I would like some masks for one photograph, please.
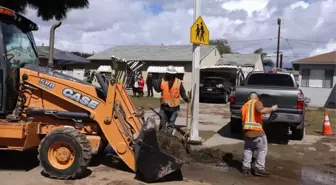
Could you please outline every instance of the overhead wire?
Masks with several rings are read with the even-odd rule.
[[[265,42],[266,41],[268,41],[266,40],[265,41],[256,43],[249,45],[245,47],[242,47],[237,49],[231,50],[234,51],[238,51],[244,49],[251,48],[251,46],[260,45],[260,44]],[[269,43],[270,42],[274,39],[270,38],[272,39],[268,39]]]
[[[290,48],[292,53],[296,56],[298,56],[294,50],[294,49],[288,40],[289,39],[285,39]]]
[[[234,41],[227,40],[229,44],[231,43],[246,42],[262,41],[270,40],[271,39],[275,39],[273,38],[268,38],[264,39],[260,39],[248,40],[232,40]]]
[[[326,44],[330,42],[323,41],[319,41],[307,40],[299,39],[285,38],[286,39],[296,41],[308,42],[315,43],[321,43]]]

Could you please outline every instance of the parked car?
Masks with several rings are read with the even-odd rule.
[[[229,102],[230,92],[231,92],[232,84],[226,78],[220,77],[206,77],[202,79],[200,85],[200,100],[208,99],[220,101],[224,101],[225,103]]]
[[[298,85],[294,77],[291,73],[279,72],[276,71],[272,72],[251,72],[244,81],[241,86],[235,88],[235,90],[231,92],[230,102],[231,120],[230,124],[232,133],[238,133],[242,131],[241,110],[242,105],[248,100],[248,94],[255,91],[266,108],[276,104],[278,105],[278,109],[271,114],[264,115],[263,120],[264,125],[268,123],[270,128],[274,127],[280,123],[288,130],[282,134],[288,134],[289,128],[292,132],[292,139],[299,140],[303,139],[305,132],[304,126],[305,104],[305,99],[302,91],[298,87]]]

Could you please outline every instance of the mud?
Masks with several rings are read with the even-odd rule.
[[[182,137],[178,137],[169,135],[163,132],[160,131],[157,133],[158,143],[161,151],[180,159],[186,162],[187,163],[196,163],[194,162],[203,163],[219,163],[222,161],[223,157],[227,154],[218,149],[206,148],[200,148],[196,150],[190,150],[188,153],[187,151],[184,144],[183,145]]]
[[[240,174],[241,163],[242,155],[243,143],[232,145],[223,145],[216,148],[227,154],[231,153],[233,155],[223,159],[223,162],[228,165],[226,172],[221,172],[219,169],[207,167],[204,170],[204,165],[200,164],[195,167],[185,167],[185,176],[194,180],[208,182],[215,185],[228,184],[233,184],[238,185],[242,184],[261,185],[266,185],[270,184],[275,185],[279,184],[294,185],[298,184],[303,185],[331,185],[336,184],[336,153],[331,150],[333,149],[324,143],[329,142],[334,142],[335,138],[330,137],[328,138],[321,139],[312,144],[279,145],[273,144],[269,144],[269,150],[266,163],[267,170],[271,173],[270,177],[265,178],[249,176],[244,176]],[[202,174],[206,170],[210,172],[202,175]],[[309,148],[313,148],[316,150],[309,150]]]

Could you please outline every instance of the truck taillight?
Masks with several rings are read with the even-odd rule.
[[[236,98],[234,97],[230,97],[230,104],[235,104],[236,102]]]
[[[231,91],[230,98],[230,104],[235,104],[236,102],[235,91]]]
[[[301,91],[300,93],[299,91],[298,95],[297,108],[300,109],[304,109],[304,105],[305,107],[304,102],[304,96]]]

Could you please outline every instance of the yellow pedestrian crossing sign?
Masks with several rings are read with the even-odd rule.
[[[190,42],[196,44],[210,45],[209,44],[209,31],[201,16],[200,15],[191,27],[190,30]]]

